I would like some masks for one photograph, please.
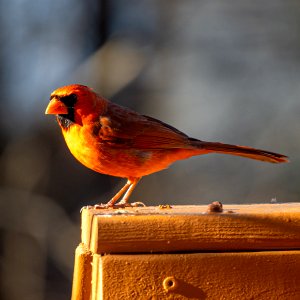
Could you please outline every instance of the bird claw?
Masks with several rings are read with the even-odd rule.
[[[147,206],[145,204],[141,202],[136,202],[130,203],[123,201],[121,201],[117,203],[110,207],[115,208],[119,208],[134,207],[143,207]]]
[[[127,206],[130,207],[146,207],[146,205],[142,202],[134,202],[132,203],[127,203]]]
[[[115,209],[131,207],[144,207],[146,206],[144,203],[140,202],[129,203],[120,201],[119,203],[114,204],[107,202],[109,203],[103,204],[103,203],[92,205],[94,206],[85,206],[81,208],[80,212],[82,212],[83,209],[108,209],[110,208]]]

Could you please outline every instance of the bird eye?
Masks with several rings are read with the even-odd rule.
[[[67,96],[60,97],[60,101],[64,103],[67,107],[74,107],[75,104],[77,100],[77,98],[76,94],[71,94]]]

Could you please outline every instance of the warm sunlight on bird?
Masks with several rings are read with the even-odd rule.
[[[245,157],[266,162],[277,163],[287,162],[288,158],[284,155],[243,146],[239,146],[215,142],[207,142],[192,138],[168,124],[148,116],[142,115],[129,109],[110,102],[96,93],[90,87],[74,84],[57,89],[51,94],[50,101],[45,114],[56,114],[58,123],[62,130],[63,135],[69,149],[76,159],[89,168],[97,172],[118,177],[127,178],[127,182],[121,190],[105,205],[100,204],[95,207],[118,207],[131,206],[128,202],[130,195],[142,177],[166,168],[175,161],[188,158],[192,156],[214,153],[219,153]],[[122,201],[117,202],[123,196]]]

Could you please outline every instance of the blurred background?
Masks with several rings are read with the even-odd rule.
[[[251,146],[285,154],[291,157],[291,164],[274,165],[236,157],[217,155],[209,155],[178,162],[165,171],[143,178],[132,197],[132,201],[141,201],[148,205],[167,204],[207,204],[214,200],[229,203],[267,203],[274,199],[280,202],[299,201],[300,93],[300,5],[298,1],[287,0],[251,1],[171,1],[145,0],[133,1],[111,0],[48,0],[40,1],[18,0],[0,0],[1,27],[0,74],[1,99],[0,122],[0,260],[0,299],[58,300],[70,298],[74,255],[74,250],[80,240],[80,208],[84,205],[105,202],[124,184],[124,180],[95,173],[78,164],[68,151],[54,117],[44,115],[50,93],[59,86],[74,83],[85,84],[115,102],[164,121],[195,138]]]

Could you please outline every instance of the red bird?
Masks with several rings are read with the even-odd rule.
[[[98,205],[98,207],[118,207],[131,206],[128,202],[130,195],[142,177],[166,168],[175,161],[188,158],[192,156],[213,153],[229,154],[274,163],[281,163],[289,161],[286,156],[268,151],[255,149],[249,147],[232,145],[214,142],[207,142],[192,138],[168,124],[148,116],[142,115],[129,109],[110,102],[94,92],[90,87],[76,84],[59,88],[51,94],[50,101],[45,113],[56,115],[58,123],[62,130],[63,135],[69,149],[76,159],[87,167],[97,172],[128,179],[124,187],[105,205]],[[121,201],[116,203],[123,196]]]

